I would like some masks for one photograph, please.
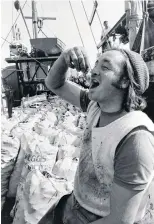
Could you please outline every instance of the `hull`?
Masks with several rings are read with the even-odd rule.
[[[20,98],[19,88],[17,74],[16,67],[14,66],[10,66],[6,67],[6,68],[2,70],[2,82],[5,90],[8,89],[14,90],[13,91],[13,106],[18,106],[20,105],[21,97]]]

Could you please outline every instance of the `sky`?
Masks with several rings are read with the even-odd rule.
[[[82,44],[73,16],[70,6],[69,0],[37,0],[37,6],[38,16],[56,17],[56,20],[44,21],[43,32],[49,37],[53,37],[55,35],[64,42],[67,48],[77,46],[82,46]],[[92,66],[95,62],[97,51],[96,46],[94,41],[88,24],[87,19],[80,0],[71,0],[72,7],[77,21],[84,44],[84,45],[90,60]],[[111,27],[117,22],[124,13],[124,0],[98,0],[98,13],[102,24],[104,20],[108,20]],[[5,39],[11,27],[19,13],[14,7],[14,0],[1,0],[1,36]],[[27,46],[30,53],[30,46],[29,37],[21,15],[17,21],[17,24],[20,29],[21,33],[22,42]],[[12,31],[7,39],[8,40],[1,49],[1,69],[8,65],[5,61],[5,57],[9,57],[9,44],[12,40]],[[99,43],[102,30],[102,27],[96,14],[92,25],[92,29],[97,43]],[[83,3],[85,7],[88,18],[90,18],[92,12],[93,6],[93,0],[84,0]],[[31,7],[31,2],[32,1],[28,0],[23,10],[24,16],[31,16],[32,12]],[[32,36],[32,24],[31,20],[26,20],[28,27]],[[21,8],[26,1],[20,0]],[[45,37],[40,32],[39,37]],[[3,41],[1,37],[1,46],[4,41]]]

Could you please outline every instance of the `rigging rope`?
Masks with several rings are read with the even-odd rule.
[[[81,41],[84,48],[84,43],[80,32],[76,18],[72,7],[71,1],[69,1],[69,2],[73,16],[75,21],[76,25],[79,35]]]
[[[10,42],[6,39],[2,37],[1,37],[3,40],[9,44],[13,44]]]
[[[78,29],[79,35],[80,36],[83,47],[84,47],[84,45],[82,37],[77,23],[74,13],[72,6],[70,1],[69,0],[72,11],[76,24],[76,25]],[[32,57],[29,55],[28,57],[32,59],[41,65],[43,65],[43,66],[48,68],[49,67],[44,64],[40,62],[36,59]],[[1,38],[10,44],[12,43],[8,41],[6,37],[5,40],[1,35]],[[27,2],[27,0],[26,0],[23,7],[22,6],[22,10]],[[17,18],[19,17],[20,13],[19,14]]]
[[[105,36],[105,34],[104,29],[99,15],[97,8],[96,9],[96,13],[100,23],[102,30]]]
[[[83,1],[81,0],[82,5],[87,19],[88,25],[89,23],[89,28],[90,28],[93,39],[96,46],[97,51],[98,51],[97,44],[95,39],[94,34],[90,25],[89,22],[88,18],[85,7],[84,6]]]
[[[47,68],[49,67],[39,61],[33,57],[32,58],[29,54],[28,57],[29,58],[31,58],[32,59],[39,64]],[[10,45],[12,43],[6,40]],[[5,39],[3,37],[0,38]],[[41,50],[39,49],[37,48],[37,50]],[[2,69],[1,68],[1,70],[2,70]]]
[[[43,33],[46,38],[48,38],[48,36],[44,33],[42,29],[38,30],[42,32],[42,35]]]
[[[9,35],[13,27],[16,23],[21,13],[19,13],[13,25],[10,30],[5,39],[3,38],[1,38],[5,40],[4,41],[2,45],[1,44],[1,49],[5,43],[6,42]],[[22,10],[23,10],[27,2],[27,0],[26,0],[22,8]]]
[[[12,28],[13,26],[13,7],[14,3],[13,5],[13,0],[12,1]],[[14,33],[12,33],[12,41],[14,38]]]
[[[51,28],[50,28],[44,23],[43,22],[43,26],[47,26],[46,27],[50,32],[51,30],[51,32],[54,36],[54,37],[58,38],[57,37],[54,32],[53,32]],[[32,12],[34,12],[34,11],[28,3],[27,2],[27,6],[31,8]],[[42,5],[41,3],[41,7],[44,12]]]
[[[102,23],[97,9],[96,7],[96,13],[98,17],[100,24],[103,32],[104,38],[106,36]],[[107,38],[106,42],[109,44],[109,42]],[[94,3],[96,2],[94,1],[93,1]]]

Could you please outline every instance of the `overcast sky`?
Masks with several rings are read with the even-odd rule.
[[[44,21],[43,30],[45,34],[49,37],[54,37],[53,33],[66,44],[66,47],[78,46],[82,46],[82,44],[79,36],[68,0],[36,0],[37,4],[38,16],[56,17],[56,21]],[[71,0],[72,5],[75,15],[81,34],[86,50],[90,58],[91,63],[93,64],[96,57],[97,52],[95,44],[90,31],[84,11],[80,0]],[[110,26],[114,25],[124,13],[124,0],[108,0],[106,1],[102,0],[98,0],[98,12],[103,24],[104,19],[109,21]],[[17,16],[19,12],[18,13],[14,7],[14,1],[8,0],[1,0],[1,37],[5,38]],[[22,42],[28,47],[30,52],[30,46],[29,37],[23,21],[21,15],[17,22],[18,26],[20,29],[22,37]],[[101,25],[96,14],[94,21],[92,25],[92,29],[97,42],[98,44],[100,40],[101,30]],[[6,42],[1,50],[1,67],[4,68],[7,64],[4,59],[9,56],[9,44]],[[84,5],[89,19],[92,12],[93,6],[93,0],[84,0]],[[32,1],[28,0],[23,12],[25,16],[31,16],[31,2]],[[31,34],[32,36],[32,23],[29,19],[27,22]],[[7,39],[10,43],[12,40],[12,31]],[[20,0],[21,6],[22,7],[25,1]],[[38,37],[43,37],[42,33]],[[1,38],[1,44],[4,42]]]

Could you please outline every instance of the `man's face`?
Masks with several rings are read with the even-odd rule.
[[[114,97],[117,93],[122,92],[118,87],[121,79],[124,59],[124,57],[121,52],[115,51],[117,50],[111,50],[113,51],[108,51],[104,53],[103,54],[96,62],[94,67],[91,72],[91,81],[89,91],[89,98],[99,103],[110,100]]]

